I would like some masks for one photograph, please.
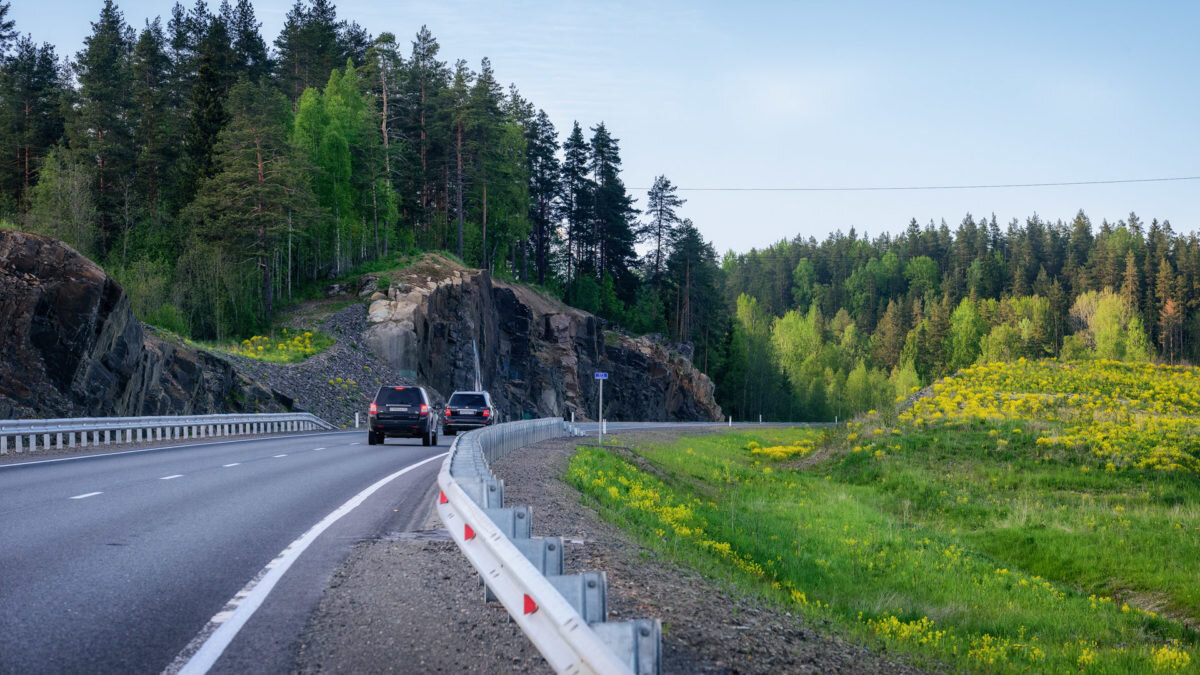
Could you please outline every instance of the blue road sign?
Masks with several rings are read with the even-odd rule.
[[[595,375],[595,379],[602,380],[608,379],[608,373],[606,372],[596,372]]]

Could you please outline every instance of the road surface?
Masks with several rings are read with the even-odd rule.
[[[0,466],[0,673],[156,673],[185,664],[202,645],[213,651],[209,635],[229,613],[227,603],[254,582],[294,542],[309,532],[309,543],[265,597],[262,583],[251,599],[262,604],[215,658],[191,664],[217,672],[282,672],[291,668],[298,636],[333,572],[355,543],[385,530],[406,530],[426,517],[440,460],[428,461],[378,486],[381,480],[443,453],[453,438],[441,440],[441,447],[423,447],[415,440],[389,439],[385,446],[367,446],[365,431],[193,444],[163,449]],[[375,484],[377,489],[352,509],[342,507]],[[319,536],[309,531],[324,520]]]

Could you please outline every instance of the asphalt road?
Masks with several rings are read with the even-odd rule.
[[[407,530],[424,519],[432,499],[439,461],[430,461],[389,481],[314,538],[311,529],[367,488],[413,464],[442,454],[453,438],[441,439],[441,448],[427,448],[412,440],[389,439],[385,446],[367,446],[365,432],[342,432],[266,439],[194,444],[140,452],[92,456],[62,461],[0,466],[0,673],[157,673],[186,661],[203,642],[216,616],[294,542],[308,531],[311,545],[300,554],[212,666],[211,672],[284,672],[291,668],[299,634],[333,572],[356,543],[385,530]]]

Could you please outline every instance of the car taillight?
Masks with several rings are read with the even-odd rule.
[[[377,415],[378,410],[377,409],[377,405],[374,401],[370,404],[369,411],[369,415]]]
[[[445,411],[445,416],[449,417],[452,415],[452,411],[450,408],[446,408]]]
[[[421,404],[420,413],[420,415],[428,415],[429,413],[429,409],[428,405],[424,404]]]
[[[490,410],[488,409],[484,409],[482,413],[483,418],[484,417],[489,417],[490,415]]]

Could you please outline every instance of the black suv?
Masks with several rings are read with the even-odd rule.
[[[443,425],[446,435],[453,435],[462,430],[467,430],[487,426],[494,423],[498,423],[499,412],[493,405],[489,394],[485,391],[473,391],[469,392],[456,392],[452,394],[443,412]]]
[[[422,387],[386,386],[379,389],[369,408],[368,421],[368,445],[383,444],[387,437],[421,438],[424,446],[436,445],[438,437],[438,417],[432,407],[431,399]]]

